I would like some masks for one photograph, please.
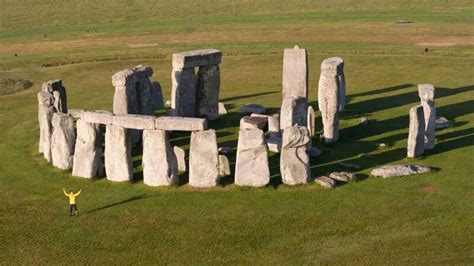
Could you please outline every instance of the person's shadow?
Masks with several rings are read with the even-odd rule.
[[[148,195],[142,194],[142,195],[130,197],[130,198],[117,202],[113,203],[100,207],[89,210],[86,213],[88,214],[103,210],[109,208],[123,204],[131,202],[138,200],[144,199],[155,196],[156,195]]]

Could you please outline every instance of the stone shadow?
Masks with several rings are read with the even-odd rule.
[[[258,93],[245,95],[229,97],[228,98],[220,99],[220,102],[224,102],[238,100],[242,99],[255,97],[260,96],[277,93],[281,91],[276,90],[278,91],[270,91]]]

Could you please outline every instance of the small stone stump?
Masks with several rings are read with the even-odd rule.
[[[310,169],[310,159],[306,150],[307,146],[310,141],[309,133],[306,127],[302,127],[297,125],[288,127],[283,131],[282,148],[280,159],[280,169],[283,183],[289,185],[305,184],[309,182],[311,174]]]
[[[239,134],[235,173],[235,184],[238,186],[246,186],[261,187],[266,186],[269,182],[270,176],[267,153],[267,149],[264,137],[263,131],[259,129],[240,129]]]
[[[61,113],[54,113],[52,120],[52,126],[53,130],[51,138],[51,145],[52,165],[60,169],[67,170],[72,168],[73,164],[73,160],[75,141],[74,122],[73,117],[67,114]]]
[[[178,163],[174,152],[169,142],[167,132],[163,130],[143,130],[143,154],[142,158],[143,172],[143,180],[145,185],[152,186],[168,186],[177,183],[179,179],[178,174]]]
[[[407,151],[407,157],[412,158],[422,155],[424,153],[425,127],[424,115],[423,106],[419,105],[411,108],[409,114],[409,131]]]
[[[203,188],[216,186],[218,184],[219,172],[218,150],[216,134],[215,130],[211,129],[209,130],[192,132],[190,144],[189,167],[189,184],[193,187]]]

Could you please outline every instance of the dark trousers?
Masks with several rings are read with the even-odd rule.
[[[73,215],[75,212],[77,215],[77,208],[76,204],[70,204],[70,215]]]

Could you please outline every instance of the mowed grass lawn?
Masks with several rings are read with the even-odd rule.
[[[161,1],[21,1],[5,0],[0,11],[0,78],[23,78],[34,82],[33,89],[0,98],[0,264],[130,264],[134,263],[207,264],[470,264],[474,263],[474,46],[473,5],[471,1],[335,1],[187,1],[176,3]],[[209,125],[218,130],[218,144],[236,148],[240,105],[257,102],[271,108],[280,107],[283,50],[296,44],[309,50],[310,102],[317,111],[317,84],[321,60],[340,55],[345,61],[348,103],[342,115],[340,141],[332,146],[323,145],[315,136],[313,143],[324,153],[311,161],[312,177],[344,169],[337,163],[348,162],[360,165],[359,175],[365,178],[327,190],[314,183],[304,186],[291,187],[281,184],[278,154],[269,154],[272,180],[268,187],[257,189],[235,187],[232,176],[224,178],[218,188],[201,190],[188,187],[184,173],[180,185],[168,188],[145,187],[141,182],[139,147],[134,148],[137,180],[133,183],[113,184],[104,179],[88,180],[75,177],[48,164],[38,152],[37,94],[43,81],[59,78],[67,88],[69,108],[112,110],[113,89],[110,77],[117,71],[140,64],[149,65],[155,69],[153,79],[161,82],[166,100],[170,98],[171,53],[202,48],[217,48],[223,51],[221,70],[221,100],[229,106],[229,113]],[[416,86],[421,83],[435,84],[437,113],[449,119],[452,127],[436,132],[436,148],[418,159],[405,159],[409,108],[419,102]],[[433,167],[434,173],[384,180],[369,175],[371,168],[388,163],[417,163]],[[78,199],[79,217],[68,217],[68,201],[60,190],[64,188],[84,191]],[[171,134],[173,144],[189,149],[189,134]],[[369,126],[359,126],[360,117],[369,117]],[[396,25],[396,19],[412,20],[412,24]],[[321,134],[321,117],[317,112],[317,132]],[[377,148],[378,143],[389,144],[384,148]],[[230,156],[232,168],[236,157]]]

